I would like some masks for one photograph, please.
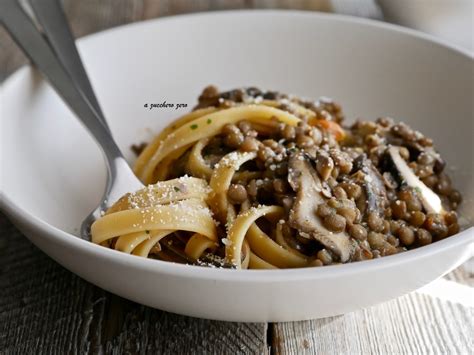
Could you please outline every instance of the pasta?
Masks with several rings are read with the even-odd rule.
[[[326,98],[310,101],[274,92],[264,92],[254,88],[240,89],[221,93],[213,86],[204,90],[194,111],[174,121],[152,140],[139,155],[133,170],[147,187],[123,196],[91,226],[92,242],[124,253],[182,263],[215,267],[262,269],[293,268],[336,264],[370,259],[393,254],[430,243],[456,233],[459,229],[455,210],[461,198],[443,171],[444,163],[432,146],[431,140],[402,123],[397,124],[388,118],[380,118],[376,122],[360,121],[348,127],[342,126],[343,114],[339,105]]]

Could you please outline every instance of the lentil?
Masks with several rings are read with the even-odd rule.
[[[281,203],[286,213],[288,214],[293,205],[293,198],[291,197],[285,196],[287,197],[282,198]]]
[[[399,238],[403,245],[408,246],[412,245],[414,243],[415,239],[415,232],[410,228],[406,226],[402,226],[404,227],[399,228],[397,232]]]
[[[353,183],[344,183],[344,182],[339,185],[346,191],[347,196],[350,198],[357,199],[361,196],[362,192],[362,188],[357,184]]]
[[[348,224],[352,224],[356,219],[357,218],[357,214],[355,210],[355,208],[347,207],[342,207],[337,209],[337,213],[346,219],[346,223]]]
[[[432,235],[426,230],[422,228],[419,228],[416,233],[416,239],[418,243],[422,246],[427,245],[432,243]]]
[[[257,154],[257,158],[263,162],[267,162],[268,161],[275,155],[274,151],[270,148],[262,145],[262,146],[259,147]]]
[[[426,187],[433,188],[437,184],[438,180],[437,176],[435,175],[432,175],[422,178],[422,182],[426,185],[428,186]]]
[[[236,204],[240,204],[247,200],[247,191],[243,185],[239,184],[232,184],[229,188],[227,193],[229,198],[230,202]]]
[[[331,255],[326,249],[323,249],[319,251],[318,250],[317,257],[324,265],[328,265],[332,263],[333,259]]]
[[[388,117],[381,117],[377,119],[376,122],[377,123],[382,126],[382,127],[387,128],[393,125],[394,124],[394,120],[392,118]]]
[[[450,224],[448,227],[447,235],[450,236],[459,233],[460,229],[458,223],[452,223],[454,224]]]
[[[395,220],[392,220],[388,223],[390,223],[390,232],[393,234],[397,234],[398,231],[401,227],[401,223],[399,221]]]
[[[391,206],[392,214],[395,218],[400,219],[401,219],[405,218],[407,213],[407,209],[405,201],[395,200],[397,201],[392,202]]]
[[[424,213],[420,211],[415,211],[411,213],[409,221],[411,225],[415,227],[419,227],[422,226],[425,221],[426,217]]]
[[[301,148],[308,148],[314,145],[314,141],[311,137],[304,135],[297,135],[296,142],[297,145]]]
[[[427,152],[422,152],[418,157],[417,160],[418,164],[425,165],[430,165],[434,164],[435,160],[433,156],[433,155],[425,153]]]
[[[386,244],[386,242],[383,234],[375,232],[370,232],[368,233],[368,237],[367,239],[372,249],[375,249],[380,250],[384,248]]]
[[[279,146],[277,142],[275,140],[271,139],[267,139],[262,141],[262,143],[266,146],[272,149],[272,150],[276,150]]]
[[[434,236],[438,239],[442,239],[446,237],[448,233],[448,231],[447,226],[443,223],[445,222],[441,220],[440,215],[431,213],[426,216],[426,219],[423,225],[424,228]]]
[[[447,213],[446,214],[444,217],[445,222],[447,225],[451,225],[452,224],[457,223],[458,219],[457,217],[457,213],[455,211],[451,211]]]
[[[319,259],[315,259],[313,260],[308,264],[311,266],[316,267],[320,267],[324,265],[322,261]]]
[[[247,186],[247,191],[248,195],[255,198],[257,195],[257,187],[256,180],[254,179],[252,179]]]
[[[452,191],[451,182],[447,175],[441,175],[436,186],[438,192],[444,195],[448,195]]]
[[[340,186],[336,186],[333,191],[334,196],[339,199],[345,198],[345,199],[347,198],[347,194],[345,190]]]
[[[283,138],[290,141],[295,139],[296,135],[296,132],[294,127],[289,125],[284,125],[284,127],[281,134]]]
[[[408,149],[405,147],[400,147],[399,150],[400,155],[405,161],[409,161],[410,157],[410,153]]]
[[[328,216],[334,213],[334,210],[326,204],[324,203],[319,205],[318,206],[316,213],[319,217],[323,218]]]
[[[370,212],[368,215],[368,219],[367,220],[369,228],[375,232],[381,232],[384,228],[384,220],[377,215],[378,214],[374,212]]]
[[[238,148],[242,143],[244,139],[244,137],[242,133],[236,125],[230,124],[228,124],[224,126],[222,131],[225,136],[224,141],[224,143],[228,146],[232,148]]]
[[[381,137],[375,134],[371,134],[365,137],[365,143],[370,147],[374,147],[379,145],[383,142],[382,141]]]
[[[393,246],[398,247],[400,242],[399,239],[398,239],[392,235],[389,235],[387,238],[387,242]]]
[[[422,205],[417,196],[412,191],[408,189],[403,189],[405,190],[401,190],[398,194],[399,199],[405,202],[408,211],[421,211],[422,207]]]
[[[351,224],[353,225],[349,225],[349,232],[352,237],[360,241],[366,240],[367,238],[367,231],[364,227],[359,224]]]
[[[323,136],[321,132],[318,128],[314,127],[313,127],[310,132],[310,136],[311,136],[314,142],[314,144],[319,146],[322,142],[323,140]]]
[[[451,203],[457,204],[461,203],[462,199],[462,197],[458,190],[452,190],[449,195],[449,199]]]
[[[287,182],[281,179],[276,179],[274,180],[273,181],[273,189],[278,193],[283,193],[287,191]]]
[[[252,137],[246,137],[240,146],[240,150],[246,152],[256,152],[259,148],[259,141],[256,139]]]
[[[244,120],[243,120],[238,123],[238,127],[243,134],[246,135],[250,132],[252,128],[251,124],[248,121]]]
[[[334,167],[334,163],[332,159],[325,155],[321,154],[317,156],[316,164],[316,168],[323,180],[328,180],[329,177]]]
[[[338,214],[333,213],[329,215],[325,217],[324,216],[323,222],[325,227],[329,230],[335,232],[340,232],[344,231],[346,224],[346,219]]]
[[[342,206],[340,202],[335,198],[330,198],[332,199],[328,200],[327,204],[331,207],[333,208],[337,208]]]

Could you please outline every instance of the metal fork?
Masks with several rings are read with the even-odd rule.
[[[35,17],[31,19],[17,0],[0,0],[0,22],[39,70],[45,76],[56,91],[93,136],[101,148],[106,161],[107,171],[107,181],[105,191],[101,202],[83,221],[81,227],[81,238],[90,239],[90,226],[100,216],[101,212],[109,207],[125,193],[141,189],[143,185],[134,174],[120,151],[111,134],[94,93],[79,55],[65,16],[58,0],[29,0]],[[37,28],[34,22],[40,23],[41,31]]]

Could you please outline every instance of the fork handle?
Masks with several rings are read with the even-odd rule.
[[[103,124],[107,127],[108,126],[93,90],[75,44],[75,40],[64,12],[59,0],[29,0],[34,12],[34,14],[56,55],[61,63],[78,87],[87,98],[100,117]]]
[[[120,159],[124,159],[120,150],[114,141],[107,127],[103,124],[101,116],[91,103],[88,97],[75,86],[74,82],[52,50],[47,41],[34,25],[16,0],[0,0],[0,20],[6,29],[31,60],[40,70],[75,114],[80,121],[84,124],[100,146],[108,162],[109,174],[115,164],[115,160]]]

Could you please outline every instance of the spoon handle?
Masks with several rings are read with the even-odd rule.
[[[105,119],[82,62],[79,53],[75,44],[75,40],[64,12],[59,0],[29,0],[34,12],[35,16],[55,53],[66,70],[78,87],[87,98],[100,117],[103,124],[108,127]]]
[[[122,153],[114,141],[108,128],[104,125],[102,116],[92,104],[87,96],[78,89],[74,81],[66,71],[62,64],[51,48],[48,42],[38,30],[23,10],[17,0],[2,0],[0,3],[0,20],[6,29],[31,60],[34,63],[76,115],[79,120],[84,124],[100,146],[108,162],[109,173],[116,159],[123,159]]]

